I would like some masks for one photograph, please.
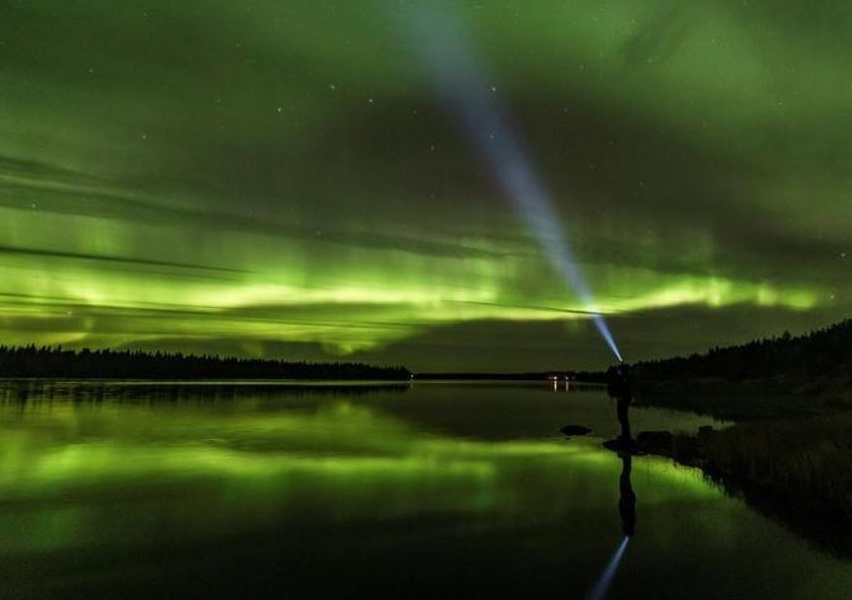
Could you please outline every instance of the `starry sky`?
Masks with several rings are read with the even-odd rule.
[[[440,14],[430,31],[453,22],[466,52],[438,52],[448,70],[456,60],[479,69],[467,85],[498,109],[503,130],[510,131],[552,204],[551,228],[561,232],[626,360],[663,357],[783,332],[802,333],[852,314],[852,170],[852,4],[844,1],[740,0],[319,0],[173,1],[6,0],[0,4],[0,343],[180,350],[304,360],[355,360],[427,370],[521,370],[604,367],[616,360],[591,323],[588,304],[554,265],[554,258],[502,186],[500,170],[465,130],[464,115],[442,93],[424,56],[421,20]]]

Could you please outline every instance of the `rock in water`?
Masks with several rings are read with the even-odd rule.
[[[569,436],[576,436],[585,435],[591,432],[592,430],[584,426],[578,425],[568,424],[561,428],[560,430],[564,435]]]
[[[666,454],[671,448],[673,440],[673,435],[667,431],[643,431],[638,434],[637,439],[638,444],[643,451],[653,453],[659,453]]]

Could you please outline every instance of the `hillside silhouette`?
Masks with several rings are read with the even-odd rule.
[[[644,361],[635,365],[636,374],[644,380],[711,379],[720,379],[736,381],[782,377],[798,379],[847,379],[852,373],[852,318],[800,336],[793,336],[786,331],[779,336],[762,339],[743,344],[721,348],[715,347],[705,353],[660,360]]]
[[[72,378],[181,380],[196,379],[250,379],[383,380],[409,380],[411,372],[403,367],[380,367],[357,363],[320,363],[271,360],[156,352],[152,353],[132,350],[70,350],[59,347],[38,347],[31,345],[24,347],[0,346],[0,378]]]

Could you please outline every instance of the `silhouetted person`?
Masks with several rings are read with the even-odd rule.
[[[608,392],[610,396],[615,398],[617,402],[617,417],[621,427],[621,433],[618,439],[624,443],[628,443],[632,442],[632,438],[629,417],[629,407],[632,400],[629,378],[629,368],[626,363],[622,363],[617,366],[610,369],[610,379],[608,383]]]

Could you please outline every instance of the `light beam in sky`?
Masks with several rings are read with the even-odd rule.
[[[560,224],[551,196],[524,152],[520,143],[503,118],[495,96],[497,89],[488,83],[484,69],[477,63],[474,50],[466,43],[458,20],[448,7],[437,8],[432,4],[425,4],[414,9],[409,17],[418,42],[417,46],[445,101],[459,113],[466,134],[481,152],[493,175],[545,252],[549,260],[577,295],[583,306],[591,315],[596,328],[619,361],[622,357],[607,324],[594,299],[592,291]]]

